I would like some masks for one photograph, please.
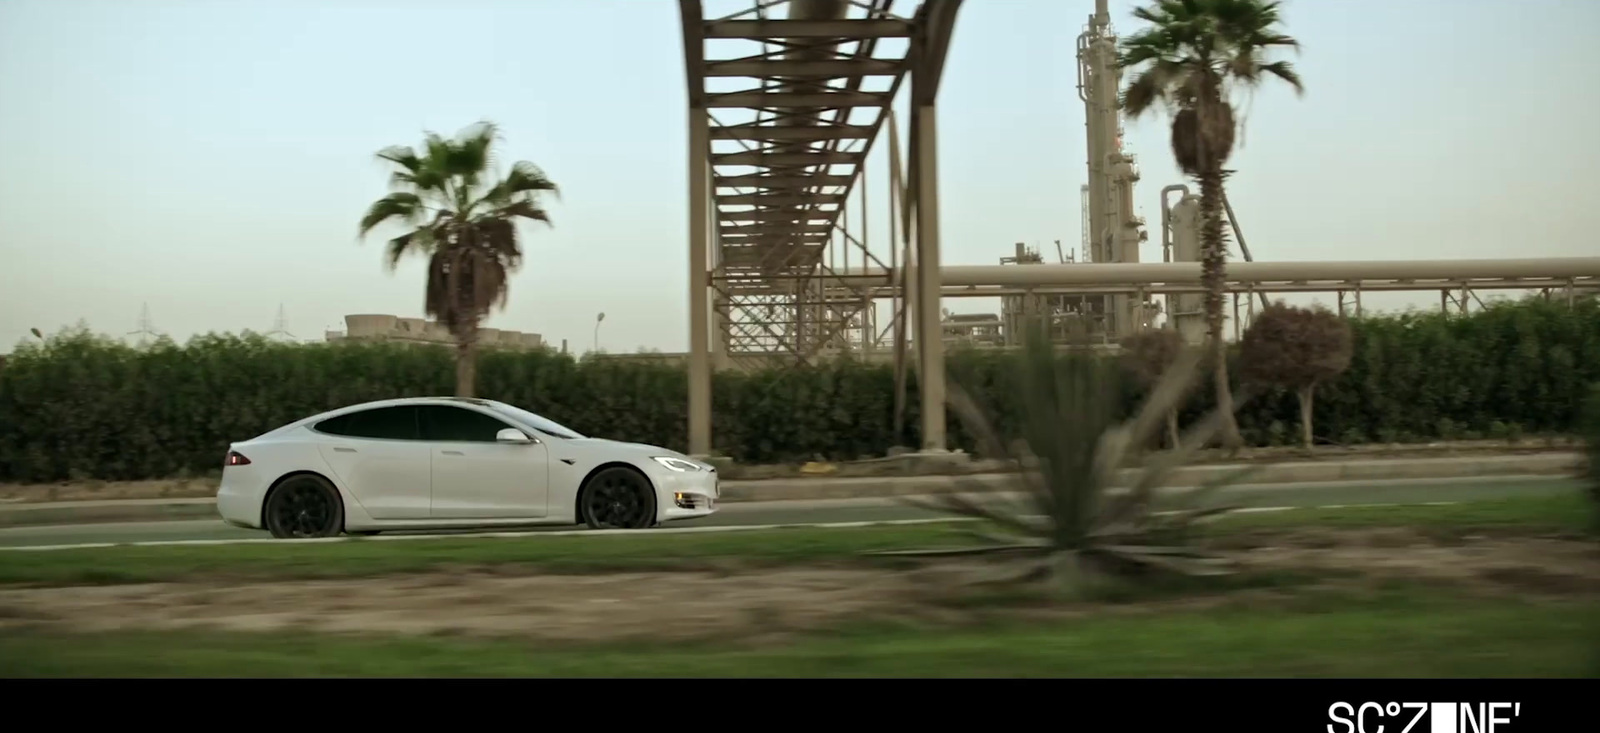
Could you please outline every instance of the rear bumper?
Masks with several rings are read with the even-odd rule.
[[[224,471],[216,499],[217,510],[223,520],[233,526],[252,529],[262,529],[262,502],[266,488],[265,484],[254,479],[254,471],[245,470],[253,467],[228,467]]]

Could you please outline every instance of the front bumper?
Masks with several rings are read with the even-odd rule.
[[[720,484],[718,474],[714,471],[668,472],[657,481],[660,510],[658,514],[662,521],[688,519],[707,516],[715,512],[720,495]]]

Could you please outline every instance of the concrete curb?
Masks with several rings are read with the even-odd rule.
[[[1584,465],[1584,455],[1576,452],[1473,458],[1385,459],[1259,464],[1254,472],[1239,480],[1239,485],[1310,484],[1362,481],[1576,475]],[[1016,473],[993,473],[962,476],[916,476],[772,479],[722,482],[723,502],[732,503],[878,498],[924,494],[967,487],[992,490],[1015,489]],[[106,522],[165,521],[215,518],[215,500],[210,498],[80,501],[0,505],[0,528]],[[1164,487],[1197,486],[1242,469],[1241,465],[1201,465],[1178,469]]]
[[[0,508],[0,529],[19,527],[126,522],[177,521],[218,518],[214,499],[150,500],[86,501],[70,501],[35,504],[17,504]]]
[[[1568,476],[1576,474],[1583,466],[1584,455],[1577,453],[1472,458],[1380,459],[1357,461],[1260,464],[1254,472],[1244,477],[1239,484],[1284,484],[1349,481],[1385,481],[1528,475]],[[1016,474],[993,473],[964,476],[875,477],[823,479],[776,479],[757,481],[728,481],[723,483],[723,500],[728,502],[871,498],[926,493],[969,486],[990,489],[1015,486]],[[1240,470],[1241,465],[1204,465],[1178,469],[1163,486],[1197,486]]]

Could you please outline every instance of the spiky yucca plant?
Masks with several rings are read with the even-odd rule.
[[[1080,347],[1058,356],[1040,328],[1034,328],[1023,356],[1021,379],[1025,456],[1007,449],[988,418],[961,385],[951,383],[948,404],[989,455],[1002,456],[1016,464],[1018,484],[1013,492],[1000,492],[961,478],[956,490],[936,495],[930,500],[907,499],[918,506],[985,521],[1003,533],[978,532],[990,544],[943,550],[913,550],[879,554],[912,555],[961,555],[985,553],[1015,553],[1028,560],[1022,574],[1001,580],[1052,580],[1069,587],[1097,577],[1156,574],[1211,575],[1232,573],[1234,567],[1225,558],[1200,551],[1191,540],[1190,529],[1196,521],[1231,510],[1229,506],[1196,508],[1199,498],[1237,481],[1252,469],[1233,472],[1185,495],[1184,509],[1157,513],[1154,504],[1155,491],[1226,426],[1228,414],[1214,411],[1190,427],[1173,450],[1150,454],[1138,451],[1163,428],[1168,414],[1185,400],[1204,374],[1204,351],[1186,346],[1152,388],[1145,403],[1127,420],[1120,416],[1119,364]],[[1241,393],[1234,409],[1248,401],[1249,395]]]
[[[1594,530],[1600,533],[1600,382],[1590,386],[1589,394],[1582,405],[1579,420],[1580,437],[1584,442],[1587,454],[1586,477],[1589,482],[1589,493],[1594,502]]]

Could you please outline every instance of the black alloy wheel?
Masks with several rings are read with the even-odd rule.
[[[582,520],[592,529],[641,529],[656,526],[655,494],[647,478],[635,470],[622,467],[612,467],[597,473],[584,488],[580,505]]]
[[[275,538],[286,539],[322,538],[339,535],[343,528],[343,506],[339,493],[327,480],[317,476],[303,475],[290,478],[272,492],[265,511],[267,528]]]

